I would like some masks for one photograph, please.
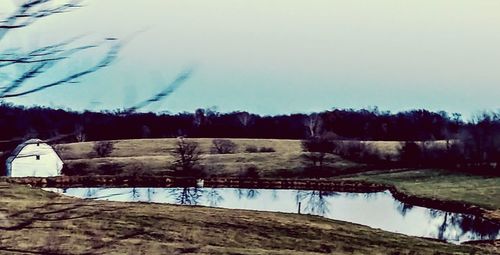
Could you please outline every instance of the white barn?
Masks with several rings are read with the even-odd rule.
[[[42,177],[59,176],[63,167],[63,161],[52,147],[39,139],[30,139],[19,145],[15,149],[7,160],[6,162],[7,176],[16,177],[29,177],[27,176]]]

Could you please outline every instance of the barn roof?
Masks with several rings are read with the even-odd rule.
[[[19,154],[23,149],[25,147],[30,144],[32,144],[45,143],[45,142],[39,139],[30,139],[20,144],[13,150],[11,154],[7,160],[7,163],[11,163]]]

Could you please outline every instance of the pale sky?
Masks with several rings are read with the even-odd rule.
[[[73,12],[48,18],[28,28],[10,33],[0,44],[0,50],[15,46],[28,49],[83,34],[87,35],[82,41],[94,41],[104,37],[133,38],[120,53],[118,61],[114,65],[81,80],[79,84],[56,88],[9,101],[30,106],[34,104],[70,108],[76,110],[88,109],[93,110],[124,108],[151,95],[187,67],[195,67],[194,75],[177,91],[165,100],[150,107],[145,110],[179,112],[214,106],[222,112],[242,110],[263,114],[276,114],[327,110],[333,107],[346,108],[360,108],[376,106],[383,110],[399,111],[417,108],[458,112],[468,115],[479,111],[500,109],[500,1],[494,0],[407,1],[263,0],[141,0],[87,0],[84,7]],[[90,51],[63,65],[54,72],[32,84],[41,84],[44,80],[93,63],[100,55]],[[12,11],[12,0],[0,0],[0,16]]]

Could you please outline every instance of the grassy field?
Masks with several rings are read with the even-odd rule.
[[[302,171],[304,165],[302,155],[301,141],[295,140],[260,139],[231,139],[238,146],[235,154],[211,154],[212,139],[199,138],[190,140],[198,142],[202,153],[201,162],[209,176],[237,176],[250,167],[256,167],[262,177],[275,177],[283,173],[291,174]],[[169,154],[175,147],[177,139],[140,139],[136,140],[123,140],[113,141],[115,148],[109,157],[99,158],[93,151],[94,142],[63,144],[55,146],[68,167],[73,167],[77,164],[86,171],[94,173],[105,173],[109,170],[118,171],[123,174],[140,173],[166,173],[175,159]],[[362,167],[362,165],[342,159],[335,156],[330,156],[328,166],[339,170]],[[249,146],[274,148],[275,152],[261,153],[249,153],[244,150]]]
[[[482,207],[491,211],[491,217],[500,220],[500,177],[494,177],[477,176],[454,172],[432,169],[424,169],[420,170],[390,171],[374,171],[362,173],[347,177],[341,177],[344,179],[369,181],[370,182],[390,184],[395,186],[401,191],[405,193],[422,197],[427,197],[434,198],[445,201],[457,201],[475,205]]]
[[[385,254],[495,254],[500,252],[493,247],[477,247],[466,245],[455,245],[390,233],[350,223],[336,221],[313,216],[198,207],[135,203],[104,202],[63,197],[53,193],[26,187],[9,185],[0,183],[0,254],[7,254]]]
[[[198,142],[202,153],[201,162],[209,176],[237,176],[250,167],[256,168],[262,177],[285,177],[299,175],[304,168],[304,155],[300,140],[261,139],[230,139],[236,144],[237,148],[234,154],[212,154],[212,139],[206,138],[196,138],[187,140]],[[151,139],[119,140],[113,141],[114,149],[109,157],[102,158],[97,156],[93,149],[94,142],[73,143],[56,145],[58,151],[64,160],[67,166],[81,168],[88,172],[105,174],[111,170],[120,174],[151,173],[156,174],[167,173],[174,160],[170,152],[175,148],[177,139],[173,138],[166,139]],[[375,150],[384,158],[396,158],[402,142],[390,141],[367,141],[363,143],[370,149]],[[346,160],[334,155],[328,155],[326,166],[339,173],[349,169],[364,169],[366,165]],[[259,153],[250,153],[245,150],[251,146],[258,148],[272,148],[275,152]],[[426,143],[427,147],[439,147],[446,146],[446,141],[435,141]],[[356,141],[342,141],[346,145]]]

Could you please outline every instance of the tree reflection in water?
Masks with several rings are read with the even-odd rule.
[[[209,205],[213,207],[215,207],[217,206],[224,201],[224,199],[220,194],[217,189],[211,188],[213,189],[207,190],[209,191],[204,191],[206,194],[206,199]]]
[[[97,188],[87,188],[87,189],[84,195],[87,198],[94,198],[96,195],[97,191],[99,191],[99,189]],[[66,191],[65,189],[64,193]]]
[[[271,196],[273,200],[274,201],[278,200],[278,194],[277,190],[273,189],[272,191],[271,189]]]
[[[172,197],[173,195],[176,204],[185,205],[198,205],[200,201],[199,201],[202,196],[203,190],[199,188],[195,187],[185,187],[183,188],[179,188],[169,189],[168,192]]]
[[[256,189],[235,189],[235,192],[238,199],[241,200],[242,198],[253,199],[257,198],[260,194],[260,191]]]
[[[408,214],[407,213],[411,211],[411,210],[415,207],[409,204],[403,203],[396,200],[395,199],[396,207],[397,209],[400,214],[404,217]]]
[[[500,224],[495,223],[482,218],[464,214],[453,213],[430,209],[429,213],[432,218],[436,218],[443,217],[443,221],[439,225],[437,232],[437,238],[441,240],[449,240],[453,239],[458,240],[468,234],[472,235],[476,239],[496,239],[500,234]]]
[[[141,195],[139,191],[135,186],[133,189],[132,187],[131,194],[132,201],[140,200],[138,199],[142,196]]]
[[[405,223],[407,227],[421,230],[422,236],[450,241],[487,240],[500,238],[500,224],[489,221],[483,218],[462,214],[453,213],[416,206],[412,206],[395,200],[388,192],[372,193],[342,193],[314,190],[270,190],[181,187],[181,188],[81,188],[58,189],[55,191],[79,197],[92,199],[118,201],[134,201],[168,203],[172,203],[184,205],[201,205],[217,207],[253,209],[286,212],[297,212],[298,203],[301,203],[301,212],[337,219],[347,220],[341,215],[347,210],[361,210],[356,208],[364,208],[366,201],[373,200],[366,204],[367,208],[371,208],[385,212],[392,217],[402,215],[404,220],[398,217],[394,219]],[[338,203],[342,209],[331,211],[333,203]],[[355,218],[346,219],[357,224],[360,220]],[[362,221],[369,226],[374,222]],[[371,212],[367,212],[365,219],[370,217]],[[391,203],[386,203],[388,199],[393,199]],[[352,205],[355,207],[348,207],[344,205]],[[277,203],[268,203],[275,200]],[[333,196],[340,196],[337,198],[333,199]],[[401,228],[404,234],[405,228]],[[416,233],[410,231],[410,235]],[[248,200],[253,200],[250,204]]]
[[[185,205],[196,205],[203,204],[202,200],[204,197],[208,205],[213,207],[218,206],[225,199],[222,197],[217,189],[206,189],[194,187],[184,187],[182,188],[166,189],[168,195],[173,197],[176,204]]]
[[[153,201],[153,197],[156,193],[155,189],[151,188],[147,188],[146,193],[147,191],[147,200],[148,202],[152,202]]]
[[[329,204],[326,198],[340,195],[336,192],[326,191],[313,190],[315,191],[298,190],[296,193],[296,201],[297,207],[301,202],[303,212],[318,215],[324,216],[330,212],[329,208]]]

